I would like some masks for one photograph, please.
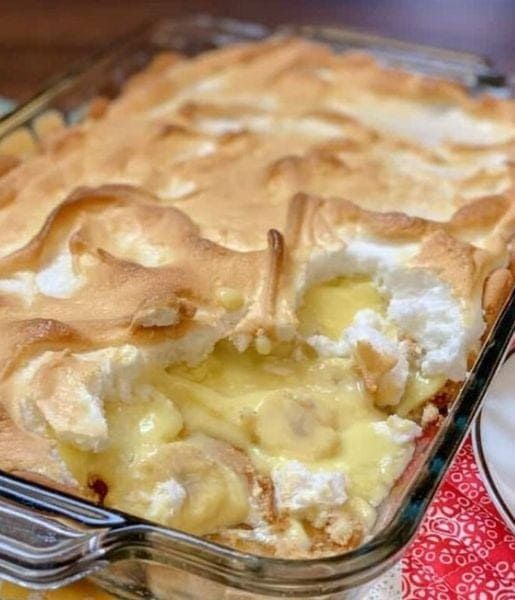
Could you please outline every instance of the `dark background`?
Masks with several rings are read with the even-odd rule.
[[[144,23],[163,15],[173,16],[202,12],[271,24],[289,22],[345,25],[407,40],[421,42],[459,50],[469,50],[490,56],[501,70],[515,72],[515,0],[286,0],[148,0],[102,0],[0,0],[0,93],[20,100],[25,99],[39,89],[49,77],[64,71],[71,65],[104,47]]]

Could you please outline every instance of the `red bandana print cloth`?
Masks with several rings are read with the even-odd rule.
[[[515,600],[515,536],[510,532],[492,503],[480,478],[469,438],[457,456],[429,510],[417,537],[408,550],[403,560],[402,600]]]

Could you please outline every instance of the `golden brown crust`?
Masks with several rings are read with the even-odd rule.
[[[5,175],[10,171],[20,164],[20,161],[17,157],[9,155],[0,155],[0,178]]]
[[[66,468],[59,458],[53,443],[42,436],[24,431],[16,426],[3,407],[0,410],[0,444],[1,468],[6,471],[25,473],[30,472],[34,478],[42,474],[54,482],[62,482],[67,480]]]
[[[85,282],[71,302],[38,294],[29,307],[8,305],[4,309],[9,318],[2,326],[6,336],[2,354],[6,358],[0,364],[6,369],[34,344],[41,350],[46,341],[54,348],[61,343],[68,347],[93,347],[108,343],[117,344],[132,341],[153,341],[184,333],[184,328],[195,313],[194,306],[214,302],[216,288],[222,286],[235,288],[250,296],[253,288],[264,273],[270,273],[270,282],[265,286],[269,303],[273,301],[281,256],[280,236],[271,233],[270,259],[265,252],[242,253],[224,248],[199,237],[196,226],[187,217],[172,207],[159,206],[152,197],[140,190],[124,186],[107,186],[96,190],[80,189],[75,192],[51,213],[36,236],[24,247],[0,260],[0,272],[5,278],[28,267],[38,271],[47,251],[67,239],[70,252]],[[114,256],[113,238],[109,238],[111,220],[123,218],[127,227],[142,227],[153,244],[169,251],[169,262],[163,267],[149,267]],[[164,307],[174,308],[178,318],[170,327],[150,328],[136,326],[142,311]],[[85,256],[92,265],[81,269],[81,261]],[[249,277],[251,264],[254,275]],[[97,218],[100,211],[103,223]]]
[[[500,268],[493,271],[488,277],[485,282],[482,301],[486,323],[489,328],[494,324],[495,320],[513,288],[515,281],[514,277],[510,270],[505,268]]]
[[[478,282],[482,281],[483,265],[488,258],[485,252],[469,244],[459,241],[442,230],[438,230],[425,238],[415,264],[431,269],[444,281],[450,284],[459,297],[470,298],[473,293],[473,286]]]

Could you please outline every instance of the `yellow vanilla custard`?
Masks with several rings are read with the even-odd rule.
[[[376,406],[373,394],[366,390],[352,357],[321,357],[307,344],[283,343],[262,354],[253,346],[240,353],[230,341],[220,341],[209,356],[194,366],[179,363],[158,371],[139,388],[139,395],[127,402],[114,397],[107,402],[106,415],[110,433],[110,444],[100,452],[85,452],[63,443],[59,450],[75,478],[85,484],[93,477],[104,481],[109,489],[105,502],[123,510],[195,533],[206,534],[228,527],[235,528],[252,518],[252,500],[248,501],[249,484],[232,471],[233,464],[246,459],[259,477],[297,478],[296,466],[300,465],[300,476],[316,479],[318,473],[345,474],[341,497],[334,496],[334,506],[324,506],[321,512],[352,507],[353,517],[364,530],[373,522],[375,510],[409,462],[420,428],[412,421],[396,417]],[[310,288],[299,309],[299,329],[307,336],[315,331],[336,339],[353,321],[358,312],[367,309],[383,315],[386,303],[374,285],[363,278],[339,278]],[[442,386],[441,378],[424,378],[413,372],[400,406],[414,410]],[[316,504],[307,504],[290,517],[301,532],[303,519],[324,522]],[[212,458],[208,439],[222,441],[227,465]],[[229,447],[243,456],[230,456]],[[276,534],[270,530],[270,543]]]

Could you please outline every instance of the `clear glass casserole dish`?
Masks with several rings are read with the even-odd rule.
[[[310,560],[288,560],[255,556],[230,549],[191,535],[159,526],[112,509],[106,509],[57,491],[24,481],[10,474],[0,474],[0,578],[35,589],[56,588],[86,576],[92,577],[99,585],[123,598],[263,598],[276,596],[336,599],[357,597],[371,581],[395,563],[416,532],[446,470],[460,446],[492,378],[501,362],[515,328],[515,296],[513,291],[489,335],[466,382],[451,406],[444,423],[419,451],[408,473],[398,481],[376,524],[374,535],[362,547],[342,555]],[[359,48],[375,53],[382,61],[405,68],[459,80],[474,93],[487,90],[503,96],[509,93],[504,78],[493,70],[486,61],[475,56],[413,46],[334,28],[285,27],[273,32],[261,26],[197,17],[178,21],[164,21],[145,30],[86,68],[61,79],[0,122],[0,147],[29,153],[43,131],[41,116],[58,113],[70,124],[79,120],[90,100],[98,96],[115,97],[128,77],[145,66],[153,55],[163,50],[175,50],[190,56],[211,48],[241,41],[261,39],[273,33],[292,33],[327,43],[337,51]]]

